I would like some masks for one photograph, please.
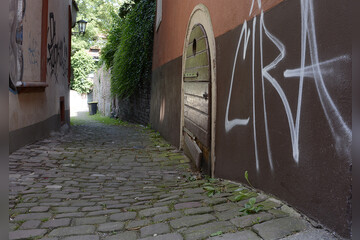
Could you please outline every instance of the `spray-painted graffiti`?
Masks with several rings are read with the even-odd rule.
[[[68,53],[68,49],[65,37],[63,39],[59,40],[57,39],[56,28],[56,23],[55,19],[54,14],[52,11],[49,15],[49,26],[48,31],[50,43],[49,41],[48,46],[48,55],[47,61],[50,67],[50,76],[54,76],[56,83],[58,80],[58,78],[59,70],[63,76],[66,77],[67,75],[68,70],[67,61]]]
[[[246,20],[242,27],[235,55],[226,110],[225,121],[225,128],[226,132],[230,132],[235,126],[247,126],[250,121],[250,116],[229,120],[229,111],[231,104],[231,99],[233,88],[235,70],[237,66],[237,61],[241,45],[243,42],[243,53],[242,58],[245,60],[250,36],[252,35],[252,118],[255,158],[257,171],[260,170],[257,137],[255,107],[256,96],[255,95],[255,52],[256,28],[259,27],[259,41],[261,73],[262,100],[267,153],[270,167],[272,171],[274,170],[271,149],[268,121],[268,117],[265,94],[265,79],[279,96],[283,107],[285,111],[289,128],[293,158],[296,163],[299,163],[299,142],[301,109],[303,98],[303,85],[305,77],[313,79],[315,84],[317,93],[325,116],[329,125],[335,143],[336,151],[340,154],[345,154],[350,158],[352,135],[352,130],[347,126],[328,91],[323,78],[332,73],[332,64],[351,61],[350,56],[345,54],[322,62],[320,62],[318,54],[318,48],[315,27],[315,20],[313,0],[300,0],[301,6],[301,48],[300,67],[296,69],[286,69],[283,74],[284,78],[298,78],[299,82],[296,86],[298,93],[295,117],[293,116],[288,97],[276,78],[271,75],[270,71],[276,68],[279,63],[283,61],[286,55],[286,48],[284,44],[268,30],[265,24],[263,10],[260,15],[259,25],[257,23],[257,17],[254,16],[252,30],[247,26]],[[270,41],[280,54],[274,58],[268,65],[264,66],[264,59],[263,40]],[[310,65],[305,66],[307,49],[310,54]],[[255,0],[252,1],[249,17],[253,11]],[[261,9],[261,0],[257,0],[258,8]]]
[[[10,41],[9,55],[10,57],[10,66],[9,81],[11,82],[10,87],[13,89],[17,82],[22,80],[23,72],[24,68],[23,64],[24,64],[22,44],[23,40],[23,20],[25,15],[26,7],[26,0],[11,0],[9,5]]]

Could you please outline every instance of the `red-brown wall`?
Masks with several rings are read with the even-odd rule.
[[[154,46],[153,69],[154,69],[182,55],[184,40],[190,15],[195,6],[201,3],[205,5],[209,10],[211,16],[215,37],[219,36],[241,24],[245,21],[260,13],[260,11],[257,4],[254,4],[254,10],[249,17],[249,12],[251,5],[251,1],[241,1],[241,5],[238,0],[228,0],[224,1],[210,0],[189,0],[185,1],[181,0],[163,0],[162,7],[162,21],[160,26],[154,37]],[[263,11],[266,11],[284,0],[262,0],[262,7]]]

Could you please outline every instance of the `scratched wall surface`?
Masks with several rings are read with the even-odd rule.
[[[217,100],[215,155],[215,176],[244,182],[244,171],[249,171],[250,180],[254,186],[280,198],[310,217],[315,219],[343,236],[349,237],[351,222],[351,171],[352,161],[351,154],[352,132],[351,128],[352,106],[351,66],[352,62],[351,50],[350,1],[330,0],[286,0],[267,11],[262,12],[262,0],[249,0],[250,4],[244,4],[248,9],[245,14],[254,16],[253,11],[260,9],[260,13],[229,31],[216,38]],[[180,138],[178,132],[171,132],[167,122],[161,125],[161,119],[177,119],[180,108],[165,110],[165,116],[161,116],[161,95],[166,96],[166,103],[179,98],[182,89],[174,89],[170,82],[181,83],[181,70],[171,69],[168,63],[155,69],[153,76],[153,105],[152,121],[157,129],[169,139]],[[164,75],[173,70],[172,76],[179,76],[177,81]],[[212,24],[223,20],[211,14]],[[176,93],[172,97],[165,94],[171,90]],[[162,21],[166,21],[166,11]],[[157,42],[158,47],[163,43]]]
[[[39,6],[42,6],[42,0],[23,0],[25,15],[24,13],[23,27],[24,31],[23,38],[23,46],[24,69],[22,81],[27,82],[41,81],[40,77],[41,47],[41,19],[40,15]],[[39,14],[29,14],[37,12]]]
[[[25,15],[26,7],[26,1],[22,0],[14,1],[16,0],[11,0],[9,3],[9,23],[10,35],[9,58],[9,73],[10,87],[14,90],[17,81],[21,81],[22,80],[24,68],[23,65],[24,60],[23,55],[23,48],[22,44],[23,40],[23,23]]]

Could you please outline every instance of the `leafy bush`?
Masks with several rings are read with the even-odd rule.
[[[71,82],[71,89],[72,89],[82,94],[89,93],[91,89],[93,84],[91,80],[87,78],[89,77],[88,76],[95,68],[95,64],[93,58],[88,54],[86,50],[83,49],[78,51],[73,55],[71,59],[71,63],[73,70],[73,75],[74,77]]]
[[[107,67],[111,67],[111,71],[112,75],[111,80],[111,93],[120,97],[127,97],[136,93],[138,89],[140,89],[150,80],[151,76],[153,37],[155,10],[155,0],[141,0],[133,4],[131,10],[127,9],[123,19],[119,16],[112,30],[108,37],[108,44],[102,51],[102,58],[105,62]]]

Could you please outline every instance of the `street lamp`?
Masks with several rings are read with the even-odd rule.
[[[85,32],[87,23],[88,22],[84,20],[80,20],[78,21],[77,21],[79,29],[79,34],[81,34],[81,32],[84,36]]]
[[[77,20],[78,26],[79,31],[77,32],[72,32],[72,34],[77,34],[82,35],[80,34],[84,35],[86,30],[87,21],[83,20],[79,20],[78,22]]]

